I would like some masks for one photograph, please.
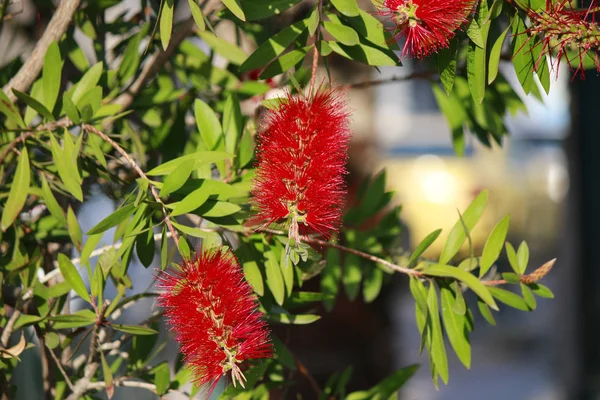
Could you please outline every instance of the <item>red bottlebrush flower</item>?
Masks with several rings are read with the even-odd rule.
[[[350,134],[349,127],[349,115],[345,100],[339,92],[332,89],[320,89],[314,96],[290,95],[280,104],[278,110],[267,110],[257,141],[257,167],[253,197],[253,203],[258,210],[256,220],[266,221],[266,225],[275,222],[287,222],[289,229],[290,237],[298,240],[300,234],[318,233],[328,238],[338,227],[341,221],[341,213],[345,192],[344,176],[346,172],[347,151]]]
[[[195,383],[199,385],[210,384],[209,393],[213,390],[220,377],[230,371],[234,386],[238,381],[243,387],[245,378],[239,364],[249,359],[270,357],[272,352],[269,340],[269,330],[259,311],[250,286],[245,280],[237,259],[230,251],[212,250],[198,255],[192,260],[185,261],[181,267],[174,272],[162,274],[159,278],[159,286],[163,291],[157,303],[165,309],[165,315],[184,356],[186,362],[191,368]]]
[[[539,36],[543,39],[535,46],[542,46],[540,56],[535,61],[534,70],[538,69],[541,62],[545,62],[547,55],[553,56],[557,59],[565,58],[570,68],[574,67],[574,62],[578,62],[574,76],[581,72],[581,77],[584,77],[584,59],[589,56],[595,65],[598,72],[600,72],[600,61],[598,53],[600,49],[600,26],[596,21],[597,15],[600,11],[597,1],[592,1],[588,9],[572,9],[569,0],[554,1],[546,0],[545,9],[538,11],[526,8],[526,11],[531,23],[528,33],[535,36]],[[558,74],[558,64],[555,70]]]
[[[449,46],[449,40],[455,35],[455,31],[466,21],[468,16],[473,9],[475,0],[383,0],[380,7],[379,14],[390,19],[396,26],[394,33],[396,39],[401,36],[406,36],[406,41],[402,51],[402,56],[413,56],[417,58],[423,58]]]

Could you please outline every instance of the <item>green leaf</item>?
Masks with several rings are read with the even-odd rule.
[[[478,23],[476,19],[472,19],[469,24],[467,28],[467,34],[468,36],[471,40],[477,47],[484,48],[485,44],[482,35],[482,30]]]
[[[345,400],[388,400],[415,374],[419,367],[419,366],[415,364],[401,369],[395,372],[372,388],[367,391],[354,392],[345,397]]]
[[[529,260],[529,249],[527,243],[524,241],[522,241],[518,249],[517,254],[518,274],[521,275],[525,273]]]
[[[519,81],[525,93],[530,94],[534,84],[533,71],[534,63],[531,46],[531,42],[525,22],[517,15],[514,19],[512,26],[513,38],[513,64]]]
[[[190,160],[195,160],[194,170],[202,165],[215,163],[232,157],[230,154],[217,151],[200,151],[173,159],[158,166],[147,173],[147,175],[156,176],[167,175],[173,172],[180,164]]]
[[[105,356],[103,351],[100,351],[102,368],[103,375],[104,379],[105,387],[108,399],[111,399],[114,394],[114,388],[112,372],[110,367],[106,360]]]
[[[454,311],[454,306],[456,301],[454,293],[448,284],[440,285],[441,297],[441,310],[444,322],[445,330],[452,347],[457,355],[459,359],[466,368],[470,370],[471,360],[471,347],[469,342],[468,333],[465,324],[466,318],[464,314],[459,314]]]
[[[331,311],[335,303],[335,299],[338,293],[342,275],[341,258],[339,250],[328,248],[326,254],[326,264],[321,274],[321,278],[320,287],[323,294],[331,298],[323,301],[324,306],[327,311]]]
[[[135,243],[136,249],[136,253],[139,259],[143,266],[147,268],[151,265],[154,258],[155,252],[154,231],[152,228],[151,221],[148,221],[148,225],[145,230],[137,235]]]
[[[119,331],[135,335],[154,335],[159,333],[157,331],[148,327],[136,325],[132,325],[118,324],[111,323],[110,326]]]
[[[11,121],[20,128],[25,129],[26,126],[19,112],[19,111],[6,95],[3,90],[0,93],[0,112],[4,114]]]
[[[42,88],[43,100],[42,102],[49,111],[53,110],[60,90],[63,62],[58,45],[56,41],[52,41],[45,54],[42,75]]]
[[[101,267],[98,263],[95,268],[93,273],[93,277],[91,283],[91,287],[92,297],[97,298],[97,304],[100,305],[103,303],[103,297],[105,280],[103,271],[102,270],[102,265]]]
[[[138,33],[133,36],[128,42],[123,54],[119,67],[117,71],[117,76],[120,82],[124,85],[136,72],[140,64],[140,55],[139,50],[141,41],[146,35],[150,24],[145,24]]]
[[[301,61],[303,60],[307,53],[313,46],[308,46],[299,49],[293,50],[285,54],[274,61],[261,73],[260,78],[263,79],[267,79],[283,73],[289,70]]]
[[[533,283],[528,285],[532,290],[534,293],[540,297],[548,298],[553,299],[554,295],[550,289],[544,285],[543,285],[539,283]]]
[[[223,130],[225,142],[225,150],[229,153],[234,154],[238,146],[238,143],[241,137],[243,126],[243,121],[239,99],[234,92],[227,97],[223,113]]]
[[[167,50],[170,41],[172,30],[173,24],[174,4],[174,0],[162,0],[161,8],[160,13],[160,37],[163,50]]]
[[[491,23],[489,21],[481,27],[482,45],[482,48],[473,43],[469,43],[467,54],[467,78],[471,94],[476,104],[482,104],[485,94],[487,78],[486,48],[488,34]]]
[[[428,315],[428,321],[431,337],[431,347],[430,351],[431,359],[435,367],[435,369],[445,384],[447,384],[449,376],[447,355],[443,338],[438,305],[438,296],[435,284],[431,283],[428,293],[427,304],[429,312]]]
[[[78,222],[75,214],[71,206],[69,204],[67,212],[67,229],[70,237],[76,249],[81,253],[82,245],[82,234],[81,229]]]
[[[84,283],[79,273],[76,268],[71,261],[65,254],[59,253],[58,258],[59,269],[64,278],[66,282],[68,282],[73,290],[83,299],[91,303],[92,303],[91,299],[88,293]]]
[[[154,377],[154,383],[156,387],[156,393],[159,397],[166,393],[169,388],[171,379],[169,366],[166,361],[159,364],[153,368],[151,372],[153,373]]]
[[[188,4],[193,18],[196,24],[196,25],[200,31],[205,31],[206,27],[203,14],[201,9],[198,5],[196,1],[197,0],[188,0]]]
[[[302,20],[282,30],[278,33],[261,44],[244,62],[239,69],[240,72],[246,72],[260,67],[265,65],[279,55],[294,42],[299,35],[307,29],[307,20]]]
[[[359,16],[359,12],[360,10],[357,4],[356,0],[331,0],[331,4],[342,14],[349,17],[354,17]]]
[[[55,120],[51,112],[41,103],[32,97],[28,95],[13,88],[12,90],[15,95],[18,99],[22,101],[33,109],[37,112],[44,118],[49,121],[53,121]]]
[[[240,0],[240,5],[247,21],[254,21],[266,18],[275,15],[277,15],[296,4],[300,2],[300,0]]]
[[[440,80],[447,94],[451,93],[455,82],[457,61],[458,57],[458,45],[457,40],[451,40],[448,48],[443,49],[438,52],[438,67],[440,74]]]
[[[187,235],[204,239],[208,240],[212,240],[219,236],[217,233],[203,230],[204,229],[179,224],[175,222],[172,222],[173,226],[179,230]]]
[[[530,288],[525,284],[521,283],[520,285],[523,296],[524,301],[529,309],[530,310],[535,310],[537,306],[537,303],[535,298]]]
[[[181,201],[177,203],[171,214],[172,216],[176,216],[185,214],[193,211],[201,207],[208,199],[212,193],[204,188],[199,188],[189,194]]]
[[[415,265],[419,258],[435,241],[439,236],[443,229],[439,229],[432,232],[426,237],[421,241],[411,256],[409,260],[408,265],[410,267]]]
[[[216,115],[209,105],[200,99],[196,99],[194,105],[194,111],[196,123],[201,136],[204,143],[209,150],[224,150],[225,147],[223,141],[223,133],[221,125]]]
[[[505,245],[505,249],[507,257],[512,268],[515,272],[515,273],[520,275],[520,271],[519,262],[516,251],[515,251],[513,246],[508,242],[506,242]]]
[[[264,284],[263,277],[257,262],[255,259],[256,255],[250,244],[242,243],[236,253],[244,272],[244,276],[253,289],[255,293],[262,297],[264,294]]]
[[[360,288],[360,284],[362,279],[362,270],[361,261],[358,256],[351,253],[345,255],[344,266],[343,284],[347,295],[349,300],[351,301],[355,300]]]
[[[469,273],[454,267],[438,264],[432,264],[423,271],[424,274],[431,276],[448,277],[456,279],[464,283],[472,290],[488,305],[495,310],[499,310],[487,287],[482,284],[476,277]]]
[[[254,156],[255,144],[252,134],[250,130],[246,129],[243,134],[240,142],[239,155],[238,153],[239,161],[239,167],[244,168],[251,162]]]
[[[490,53],[489,62],[487,83],[490,85],[494,82],[498,74],[499,65],[500,61],[502,48],[510,27],[509,25],[502,33],[495,42]]]
[[[489,287],[491,294],[499,301],[513,308],[518,309],[524,311],[530,311],[523,298],[512,292],[500,288],[494,287]]]
[[[360,41],[357,33],[351,28],[344,25],[332,22],[326,21],[322,23],[325,28],[336,40],[345,45],[350,46],[358,45]]]
[[[70,96],[68,92],[63,92],[63,112],[65,112],[68,118],[72,120],[76,124],[80,124],[80,115],[78,110]]]
[[[330,41],[331,42],[327,42],[331,49],[338,54],[351,60],[358,61],[371,66],[395,66],[399,64],[398,59],[379,48],[363,43],[353,46],[346,46],[346,45]]]
[[[487,304],[482,301],[478,298],[478,307],[481,314],[487,322],[491,325],[495,326],[496,324],[495,320]]]
[[[375,266],[367,266],[365,273],[365,276],[363,280],[363,288],[362,292],[365,303],[370,303],[375,300],[378,296],[381,290],[383,282],[383,271],[379,268]]]
[[[505,280],[509,283],[516,284],[520,283],[520,276],[515,273],[502,273],[502,278]]]
[[[197,33],[206,43],[209,46],[216,52],[232,63],[236,65],[240,65],[244,63],[248,56],[243,50],[234,44],[231,43],[216,36],[211,32],[206,31],[202,31]]]
[[[30,187],[30,170],[29,157],[27,148],[23,146],[17,162],[15,173],[8,196],[8,198],[2,211],[1,226],[3,232],[7,230],[13,223],[23,208],[25,204]]]
[[[307,20],[308,21],[307,25],[309,32],[310,37],[314,36],[319,25],[320,19],[320,17],[319,10],[317,6],[315,6]]]
[[[105,218],[101,221],[89,231],[85,234],[90,235],[94,235],[105,231],[119,224],[129,217],[135,212],[136,208],[133,203],[130,203],[118,209],[114,212]]]
[[[165,179],[160,191],[160,196],[166,196],[182,187],[186,182],[191,174],[195,166],[195,160],[188,160],[178,165]]]
[[[453,147],[458,156],[462,156],[464,153],[465,142],[464,141],[464,124],[467,119],[467,115],[461,104],[464,100],[459,99],[456,93],[452,92],[447,95],[446,96],[436,84],[432,84],[432,88],[440,109],[449,123],[452,133]]]
[[[66,224],[66,220],[65,215],[62,209],[58,203],[48,184],[44,174],[40,174],[40,179],[42,186],[42,192],[44,199],[44,201],[51,215],[55,217],[61,224]]]
[[[300,314],[296,315],[287,313],[275,313],[271,312],[266,315],[266,319],[270,321],[275,323],[295,325],[306,325],[315,322],[321,318],[319,315],[309,314]]]
[[[487,240],[480,260],[480,269],[479,276],[481,277],[485,275],[498,258],[502,249],[508,230],[510,222],[510,217],[508,214],[497,223]]]
[[[241,7],[240,0],[222,0],[222,3],[238,18],[243,21],[246,21],[246,18],[244,12]]]
[[[467,233],[471,231],[475,226],[481,217],[487,204],[488,192],[483,190],[471,203],[454,226],[450,232],[439,259],[439,264],[447,264],[461,248],[467,237]],[[465,226],[468,231],[468,232],[465,232]]]
[[[223,201],[207,200],[203,205],[197,212],[200,215],[207,218],[212,217],[223,217],[234,214],[242,209],[236,204],[231,203]]]
[[[284,282],[278,258],[273,248],[265,244],[265,249],[264,254],[265,260],[266,284],[278,305],[283,305],[286,295]]]
[[[67,148],[67,143],[72,143],[67,141],[70,137],[68,132],[65,132],[65,149],[63,150],[59,145],[52,133],[50,136],[51,148],[54,162],[59,175],[62,180],[64,185],[73,196],[80,201],[83,201],[83,194],[80,183],[78,180],[78,174],[72,163],[76,161],[75,154],[71,153],[75,149]]]
[[[81,100],[86,93],[97,85],[99,81],[103,71],[103,62],[98,62],[87,71],[76,85],[71,98],[72,102],[76,105],[79,105]]]
[[[54,330],[65,329],[83,327],[88,326],[95,323],[96,319],[94,313],[90,310],[81,310],[74,313],[65,315],[57,315],[48,318],[54,322],[53,327]]]

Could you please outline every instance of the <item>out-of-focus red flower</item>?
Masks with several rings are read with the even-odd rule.
[[[272,352],[269,340],[269,330],[257,308],[257,304],[250,285],[245,281],[237,259],[230,251],[212,250],[198,255],[193,259],[184,262],[182,266],[172,272],[162,274],[159,278],[159,287],[163,290],[157,303],[165,309],[165,315],[184,356],[186,363],[191,367],[195,383],[199,385],[209,384],[208,391],[212,392],[220,377],[230,371],[233,384],[240,383],[243,387],[245,378],[241,370],[241,363],[249,359],[270,357]]]
[[[598,72],[600,72],[600,61],[598,53],[600,49],[600,28],[596,19],[600,12],[600,8],[596,0],[592,1],[587,9],[573,9],[569,0],[554,1],[546,0],[546,4],[543,10],[526,9],[531,24],[528,31],[530,35],[542,37],[542,40],[535,46],[542,46],[540,54],[534,65],[535,71],[539,68],[542,62],[546,62],[546,55],[550,55],[559,60],[565,58],[571,69],[577,60],[577,66],[574,76],[581,71],[581,77],[584,78],[584,60],[585,56],[591,56]],[[555,68],[558,74],[558,63]]]
[[[423,58],[429,55],[449,46],[449,40],[453,38],[456,32],[467,19],[474,6],[474,0],[383,0],[379,9],[379,14],[390,19],[396,26],[394,33],[396,39],[402,36],[406,36],[406,41],[402,51],[402,56],[412,56],[418,58]]]
[[[289,228],[290,236],[297,240],[299,234],[318,233],[328,238],[335,232],[341,221],[341,213],[345,193],[344,176],[346,169],[348,143],[350,135],[349,126],[349,112],[344,98],[339,91],[329,88],[321,88],[314,96],[296,95],[288,95],[276,110],[267,110],[257,140],[257,168],[253,191],[253,203],[258,210],[255,220],[263,221],[267,225],[273,222],[286,222]]]

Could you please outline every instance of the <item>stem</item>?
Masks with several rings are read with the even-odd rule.
[[[351,88],[355,89],[376,86],[396,82],[401,82],[408,81],[414,79],[422,79],[429,80],[436,76],[439,72],[431,70],[432,71],[415,72],[411,74],[404,76],[393,76],[389,78],[379,79],[367,81],[344,85],[343,88]]]
[[[356,255],[363,258],[385,266],[401,273],[411,276],[421,277],[427,275],[424,273],[419,271],[395,264],[386,260],[364,252],[331,242],[305,236],[300,236],[301,240],[307,243],[317,244],[323,246],[333,248]]]
[[[74,386],[65,370],[64,369],[60,361],[53,351],[49,348],[47,346],[47,349],[49,353],[53,359],[57,367],[61,373],[70,390],[74,392]]]
[[[314,87],[315,85],[319,54],[318,50],[318,46],[320,35],[320,30],[318,25],[315,33],[314,50],[313,58],[312,63],[312,68],[310,84],[309,89],[309,97],[312,97],[314,93]],[[322,0],[319,0],[317,7],[318,18],[319,20],[318,24],[320,25],[321,18],[322,14],[322,7],[323,5]]]
[[[107,135],[89,124],[83,124],[82,127],[85,130],[98,136],[111,145],[115,150],[121,154],[124,158],[138,174],[142,178],[146,179],[149,183],[150,190],[154,198],[161,206],[165,222],[170,232],[178,250],[181,254],[179,243],[179,238],[166,209],[166,207],[159,195],[154,185],[152,185],[148,177],[131,156],[128,152],[127,152]]]

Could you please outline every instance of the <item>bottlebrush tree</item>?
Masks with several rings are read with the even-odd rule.
[[[458,217],[435,260],[422,255],[440,235],[440,229],[421,239],[415,249],[398,249],[400,209],[385,190],[385,174],[366,181],[345,206],[347,166],[352,116],[363,111],[349,103],[345,92],[385,83],[380,80],[341,85],[328,66],[335,56],[371,66],[396,66],[401,77],[403,60],[414,59],[429,71],[401,78],[429,80],[442,113],[447,117],[455,152],[462,155],[467,134],[487,146],[504,142],[506,113],[525,109],[521,100],[498,67],[501,60],[512,64],[524,93],[550,91],[551,75],[562,64],[583,77],[586,69],[600,70],[597,1],[584,4],[562,0],[388,0],[359,3],[355,0],[236,0],[140,1],[135,12],[116,0],[89,1],[61,0],[34,10],[37,37],[33,53],[10,60],[0,69],[0,212],[0,280],[2,284],[0,315],[0,391],[5,399],[24,393],[16,376],[31,367],[28,352],[40,359],[43,396],[58,399],[112,397],[117,387],[135,387],[161,396],[170,392],[210,395],[221,378],[227,382],[221,398],[280,398],[293,378],[309,380],[318,398],[389,399],[417,369],[409,365],[375,386],[347,394],[350,371],[329,371],[332,379],[321,385],[290,350],[288,340],[273,333],[277,325],[313,324],[325,313],[335,313],[335,298],[375,300],[391,274],[403,274],[415,302],[416,319],[435,385],[449,380],[447,351],[453,351],[468,369],[472,365],[470,340],[476,311],[492,324],[499,305],[531,312],[536,306],[536,296],[554,296],[541,282],[555,261],[531,267],[525,241],[515,249],[506,239],[510,217],[503,217],[492,230],[480,254],[459,255],[487,206],[487,192],[482,191]],[[81,208],[100,192],[113,199],[117,208],[85,233],[80,226]],[[153,299],[149,318],[136,324],[122,323],[125,310],[147,298]],[[139,287],[128,266],[137,258],[155,281],[148,287]],[[167,342],[177,342],[181,355],[175,360],[156,359]],[[4,28],[20,10],[7,1],[0,9]],[[503,250],[514,271],[499,275],[494,266]],[[377,225],[364,223],[375,215],[381,216]],[[328,71],[325,80],[315,77],[318,70]],[[168,333],[157,336],[161,323]]]

